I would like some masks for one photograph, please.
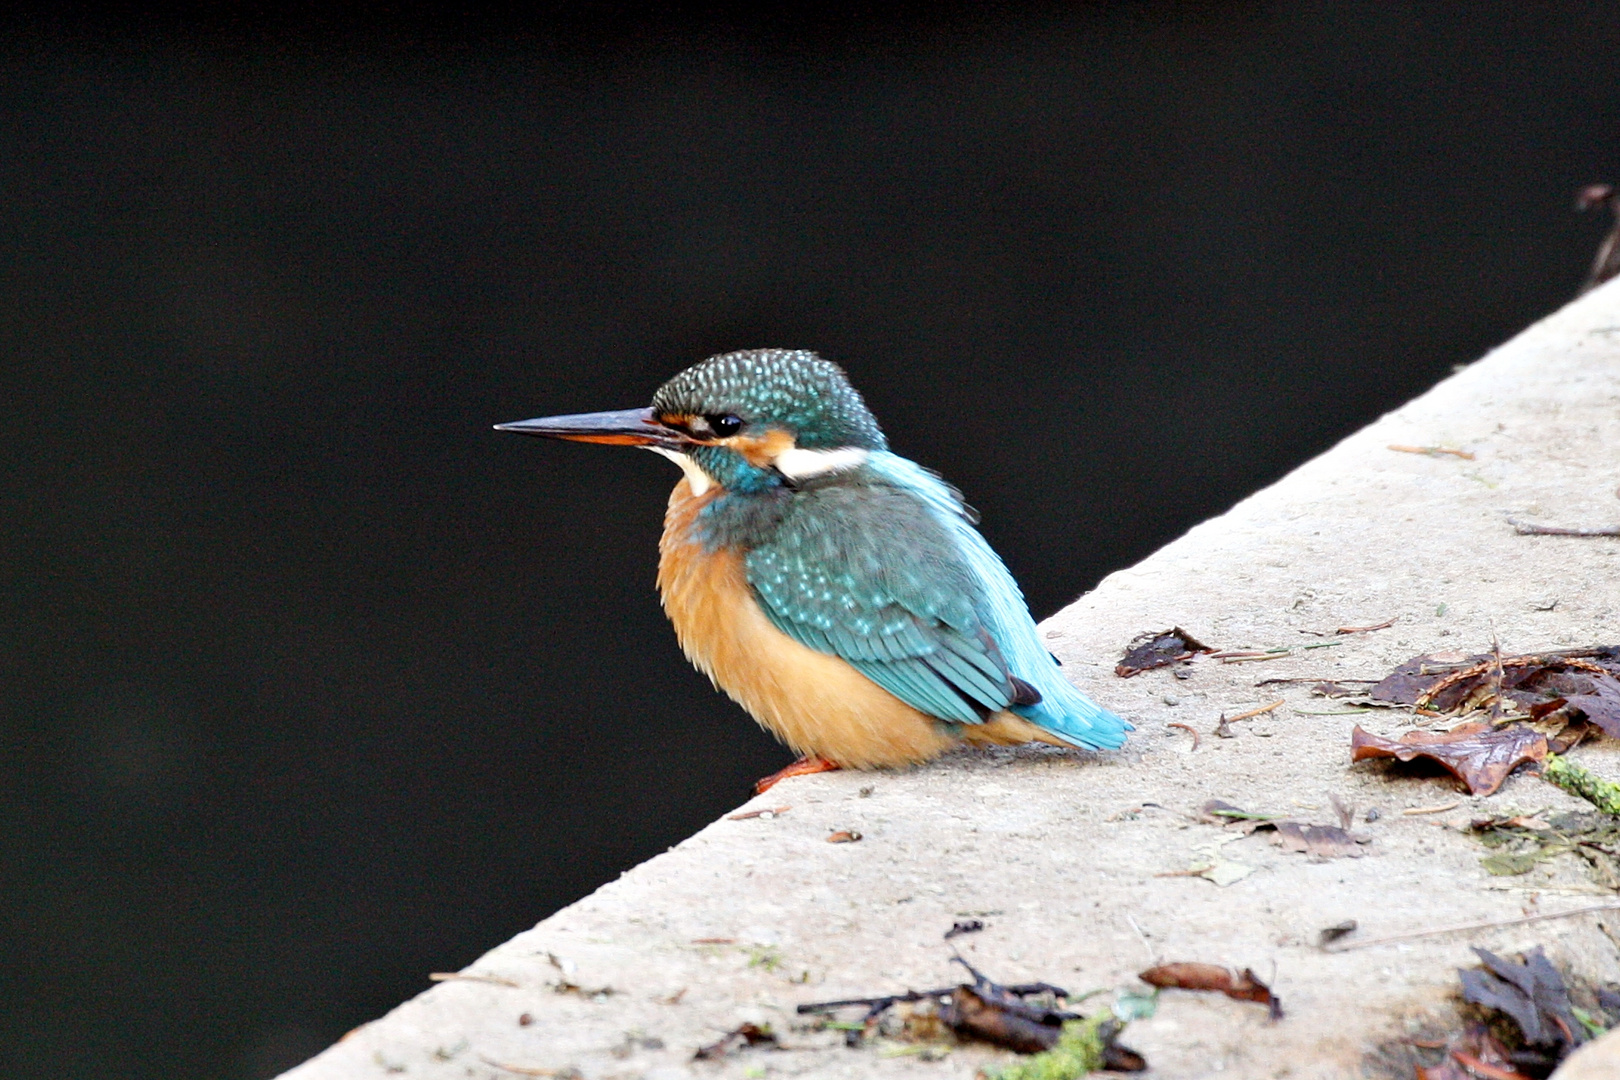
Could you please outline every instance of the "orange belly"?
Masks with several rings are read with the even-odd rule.
[[[911,764],[933,758],[965,738],[973,742],[1006,743],[1055,740],[1019,717],[1002,711],[985,724],[965,726],[956,737],[942,722],[905,704],[837,657],[811,649],[778,630],[760,608],[748,583],[742,554],[734,549],[709,552],[690,538],[694,518],[701,508],[721,493],[717,488],[695,497],[684,477],[671,494],[661,541],[658,582],[663,604],[686,656],[723,691],[798,754],[823,756],[849,769]]]

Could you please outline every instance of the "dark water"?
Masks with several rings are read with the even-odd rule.
[[[560,8],[551,24],[467,26],[407,8],[399,25],[16,22],[0,55],[0,865],[1,1072],[9,1076],[262,1077],[286,1066],[709,820],[787,757],[681,661],[651,591],[662,499],[677,474],[654,456],[496,436],[489,424],[551,412],[643,405],[662,378],[710,352],[765,345],[815,348],[847,365],[900,450],[961,485],[1042,615],[1496,344],[1571,295],[1605,224],[1570,211],[1576,185],[1620,174],[1618,32],[1606,6],[1374,4],[962,8],[871,23],[826,14],[740,24],[715,8],[642,19],[622,8]]]

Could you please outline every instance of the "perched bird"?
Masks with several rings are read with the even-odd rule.
[[[928,760],[960,742],[1012,744],[1032,741],[1097,749],[1120,747],[1132,726],[1088,699],[1065,679],[1042,643],[1014,578],[979,533],[959,493],[923,467],[890,452],[884,434],[841,368],[807,351],[760,349],[716,355],[674,376],[657,391],[650,408],[550,417],[497,425],[498,430],[569,440],[646,447],[675,461],[684,473],[668,500],[657,581],[663,604],[685,653],[719,687],[803,758],[757,786],[760,791],[784,777],[833,769],[896,766]]]

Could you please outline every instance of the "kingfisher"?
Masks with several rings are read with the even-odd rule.
[[[650,407],[539,418],[497,425],[495,429],[556,439],[647,448],[674,461],[683,470],[667,504],[657,577],[662,603],[688,659],[801,759],[755,786],[759,792],[788,777],[831,770],[904,766],[928,760],[961,743],[1009,745],[1036,742],[1097,750],[1120,748],[1132,727],[1069,684],[1045,647],[1013,576],[975,527],[976,515],[940,476],[892,452],[876,420],[840,366],[806,350],[756,349],[715,355],[677,374],[656,391]]]

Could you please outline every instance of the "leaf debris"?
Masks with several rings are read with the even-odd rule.
[[[694,1060],[718,1060],[739,1049],[758,1046],[779,1047],[779,1040],[769,1026],[744,1023],[727,1033],[715,1042],[699,1048],[694,1054]]]
[[[1168,630],[1144,632],[1133,639],[1115,670],[1117,677],[1128,678],[1145,671],[1191,660],[1199,653],[1212,653],[1213,649],[1199,641],[1180,627],[1174,627]]]
[[[1410,731],[1397,740],[1371,734],[1358,725],[1353,730],[1351,740],[1352,762],[1373,758],[1393,757],[1406,763],[1421,757],[1438,763],[1463,781],[1472,795],[1489,795],[1497,791],[1510,773],[1522,764],[1544,760],[1548,752],[1547,737],[1521,724],[1493,729],[1489,724],[1472,723],[1441,733]]]
[[[1139,974],[1139,978],[1155,987],[1219,992],[1235,999],[1251,1001],[1267,1005],[1272,1020],[1280,1020],[1284,1015],[1279,998],[1247,967],[1240,973],[1219,965],[1194,962],[1175,962],[1155,966]]]

